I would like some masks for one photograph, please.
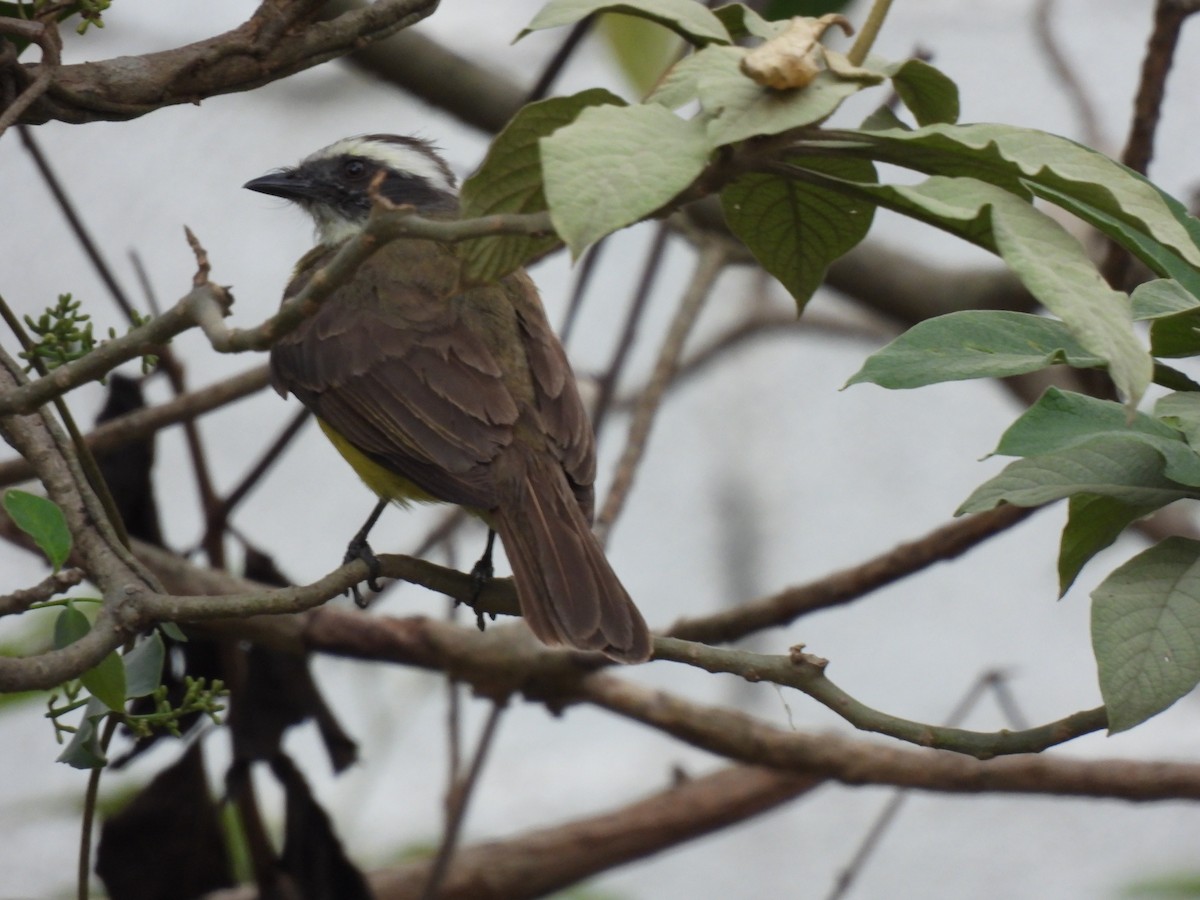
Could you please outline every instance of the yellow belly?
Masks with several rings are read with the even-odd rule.
[[[394,473],[370,459],[334,430],[319,417],[317,421],[325,435],[368,487],[381,498],[393,501],[405,506],[413,502],[443,502],[428,493],[406,478]]]

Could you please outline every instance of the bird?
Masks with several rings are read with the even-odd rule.
[[[292,395],[311,410],[328,439],[381,501],[359,535],[363,557],[372,560],[366,534],[387,503],[438,502],[456,504],[481,518],[501,538],[513,575],[522,617],[543,644],[600,652],[618,662],[635,663],[651,657],[650,631],[591,530],[596,466],[594,434],[567,356],[548,320],[533,280],[521,269],[488,284],[468,281],[456,246],[407,236],[383,244],[297,328],[278,339],[269,353],[272,384],[282,396]],[[318,244],[300,259],[284,292],[285,303],[366,226],[376,195],[428,218],[453,219],[460,213],[455,175],[432,143],[414,136],[371,134],[341,139],[290,166],[248,181],[244,188],[292,201],[313,218]]]

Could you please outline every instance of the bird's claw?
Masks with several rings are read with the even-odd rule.
[[[349,544],[344,559],[345,564],[359,559],[366,564],[368,572],[365,582],[368,588],[375,593],[379,593],[383,589],[378,580],[381,576],[381,564],[366,540],[357,538]],[[360,608],[366,608],[369,602],[360,592],[358,583],[349,588],[349,593],[353,596],[355,604]]]
[[[494,568],[490,555],[486,555],[476,562],[470,573],[472,583],[471,606],[477,601],[483,589],[494,578]]]

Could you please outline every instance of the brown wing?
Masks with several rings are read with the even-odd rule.
[[[510,284],[522,340],[532,379],[534,401],[549,448],[561,465],[586,519],[590,523],[593,515],[595,464],[594,438],[590,420],[581,400],[575,378],[563,348],[548,322],[532,281],[523,271],[504,280]]]
[[[505,382],[501,361],[467,320],[471,311],[453,291],[453,259],[430,256],[446,252],[426,242],[396,241],[379,251],[359,269],[353,282],[327,299],[316,315],[274,345],[271,355],[272,378],[280,392],[289,392],[368,457],[440,499],[482,509],[492,509],[498,500],[487,466],[513,439],[513,427],[520,413],[518,400]],[[307,258],[286,293],[294,294],[328,255]]]

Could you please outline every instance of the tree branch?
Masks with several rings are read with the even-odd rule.
[[[723,241],[708,240],[701,247],[696,269],[689,283],[663,342],[650,380],[636,404],[625,447],[604,503],[596,517],[595,530],[603,543],[621,511],[644,453],[652,426],[664,395],[677,369],[684,343],[727,260]]]
[[[104,508],[88,484],[69,441],[48,410],[42,409],[29,416],[0,416],[0,435],[32,464],[48,495],[63,513],[74,542],[74,556],[103,593],[104,601],[89,633],[69,646],[25,659],[0,657],[0,692],[52,687],[95,666],[102,659],[138,631],[133,603],[141,592],[158,588],[153,579],[122,544],[107,519]],[[25,379],[16,363],[0,349],[0,396],[16,391]]]
[[[414,29],[408,29],[355,49],[346,57],[346,61],[450,114],[466,124],[492,134],[498,133],[526,101],[527,89],[494,68],[482,66],[473,59],[457,53]],[[337,15],[362,7],[362,0],[329,0],[325,8],[327,14]]]
[[[1199,6],[1192,0],[1157,0],[1152,30],[1143,61],[1132,121],[1121,161],[1135,171],[1145,174],[1153,157],[1155,136],[1159,125],[1167,78],[1173,63],[1181,29],[1187,18],[1197,12]],[[1132,260],[1130,254],[1114,242],[1109,241],[1107,255],[1101,267],[1102,274],[1110,284],[1119,289],[1128,288]]]
[[[89,381],[98,380],[124,362],[150,354],[177,335],[195,326],[201,310],[220,310],[227,307],[228,296],[222,287],[207,284],[196,287],[176,304],[161,315],[123,335],[102,343],[84,356],[57,367],[47,375],[0,394],[0,416],[31,413],[50,401]]]
[[[702,749],[733,759],[811,776],[828,778],[850,785],[883,784],[949,793],[1019,793],[1118,798],[1135,801],[1200,799],[1200,764],[1147,762],[1128,760],[1085,760],[1045,755],[1021,755],[985,760],[941,750],[916,750],[875,744],[830,733],[816,735],[780,730],[738,712],[694,703],[605,674],[593,674],[580,682],[576,697],[665,732]]]
[[[61,68],[61,39],[55,24],[0,17],[0,38],[6,35],[16,36],[38,45],[42,52],[42,59],[33,69],[33,75],[14,98],[0,95],[0,136],[19,119],[50,87],[57,71]],[[0,88],[7,93],[13,89],[8,73],[15,67],[15,55],[9,58],[12,47],[11,43],[0,40],[0,46],[4,52],[0,59]]]
[[[671,636],[706,644],[728,643],[769,627],[783,626],[810,612],[853,601],[870,592],[938,562],[955,558],[993,535],[1010,527],[1031,514],[1034,510],[1004,505],[987,512],[963,518],[938,528],[916,540],[904,543],[866,562],[836,572],[805,585],[787,589],[774,595],[707,616],[679,621],[666,632]]]
[[[612,811],[529,832],[505,840],[482,843],[460,850],[439,889],[441,900],[513,900],[548,896],[592,876],[770,811],[816,787],[819,780],[755,767],[733,766],[699,778],[681,780],[666,789]],[[429,874],[430,860],[424,860],[374,872],[367,877],[374,895],[382,900],[417,897]],[[207,900],[255,900],[259,895],[251,885],[208,895]]]
[[[29,588],[17,590],[0,597],[0,616],[23,612],[30,608],[33,604],[46,601],[55,595],[63,592],[81,583],[85,577],[83,571],[77,568],[69,568],[52,573],[36,585]]]
[[[661,636],[655,640],[654,659],[675,661],[701,668],[708,672],[734,674],[752,682],[764,681],[798,689],[836,713],[859,730],[879,733],[921,746],[953,751],[983,759],[1018,753],[1035,753],[1107,726],[1107,715],[1103,707],[1075,714],[1045,725],[1020,731],[980,732],[907,720],[868,707],[835,685],[825,674],[827,661],[803,652],[803,645],[794,647],[788,656],[759,654],[744,650],[722,649]]]
[[[246,329],[228,328],[223,321],[233,300],[227,290],[208,281],[205,253],[188,231],[200,265],[192,290],[163,314],[121,336],[102,343],[85,356],[59,366],[48,375],[0,397],[0,416],[16,413],[26,413],[84,383],[101,378],[121,363],[148,354],[183,331],[198,325],[218,352],[233,353],[266,349],[316,311],[322,301],[348,280],[365,260],[387,242],[405,237],[418,237],[449,243],[504,233],[543,234],[552,230],[548,213],[505,214],[460,220],[423,219],[406,207],[377,208],[363,231],[347,241],[327,265],[318,270],[301,291],[281,305],[278,312],[256,327]]]
[[[998,792],[1107,797],[1142,801],[1200,799],[1200,764],[1148,762],[1117,760],[1095,761],[1027,754],[984,760],[943,750],[901,748],[828,733],[818,735],[780,729],[741,713],[695,703],[661,691],[642,687],[608,672],[590,672],[588,655],[540,648],[524,631],[497,628],[482,635],[427,619],[372,618],[327,608],[308,613],[302,639],[310,650],[447,671],[488,697],[507,696],[516,691],[555,710],[576,703],[589,703],[647,725],[700,748],[740,762],[851,784],[883,784],[952,793]]]
[[[169,426],[192,420],[203,414],[260,391],[269,385],[269,369],[265,366],[260,366],[207,387],[179,396],[172,400],[155,406],[142,408],[110,420],[98,426],[84,438],[88,448],[95,453],[102,453],[118,449],[129,443],[149,436]],[[0,464],[0,487],[11,485],[33,477],[33,469],[28,460],[17,458]]]
[[[18,121],[35,125],[52,120],[76,123],[129,120],[165,106],[199,102],[213,96],[256,88],[342,55],[356,48],[386,37],[430,15],[437,6],[437,0],[379,0],[324,22],[308,22],[322,4],[313,0],[275,0],[263,2],[247,22],[232,31],[174,49],[141,55],[56,67],[45,92],[28,106]],[[36,64],[19,67],[32,81]]]

